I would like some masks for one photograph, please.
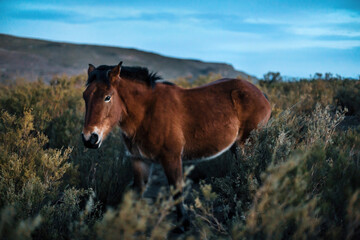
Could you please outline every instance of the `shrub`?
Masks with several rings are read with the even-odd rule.
[[[359,168],[360,150],[360,128],[343,131],[338,126],[344,117],[344,111],[339,111],[340,107],[347,107],[353,118],[358,111],[357,100],[358,81],[340,80],[329,75],[325,79],[302,80],[298,82],[277,82],[269,83],[260,81],[259,85],[275,106],[271,120],[264,128],[252,132],[249,139],[239,150],[236,159],[230,151],[213,162],[199,164],[194,175],[204,180],[199,184],[195,183],[191,195],[186,199],[193,221],[193,227],[184,236],[171,233],[174,226],[173,208],[175,203],[169,195],[163,191],[153,203],[139,199],[132,191],[124,192],[132,177],[130,165],[125,156],[119,129],[115,128],[99,150],[85,149],[79,135],[83,123],[84,105],[81,96],[84,86],[84,77],[56,77],[50,85],[39,82],[30,84],[25,82],[9,86],[0,86],[0,106],[1,110],[0,125],[0,239],[115,239],[119,238],[134,239],[140,238],[159,239],[167,238],[212,239],[286,239],[310,238],[331,239],[357,239],[360,235],[360,172]],[[214,75],[198,79],[199,84],[218,77]],[[301,100],[305,94],[307,99]]]
[[[335,100],[336,100],[338,105],[342,107],[346,107],[349,111],[348,110],[348,115],[359,115],[360,117],[360,81],[358,81],[351,87],[346,87],[344,86],[338,89],[335,96]]]
[[[264,176],[264,183],[256,193],[253,205],[249,212],[249,216],[242,232],[246,238],[261,238],[274,239],[287,238],[304,239],[320,237],[327,239],[351,238],[358,233],[358,224],[352,220],[358,218],[359,209],[355,209],[354,203],[360,201],[358,193],[360,186],[360,169],[357,163],[360,156],[359,151],[355,152],[351,151],[355,144],[358,149],[360,146],[358,141],[347,145],[332,145],[324,146],[321,142],[314,145],[306,151],[301,151],[293,154],[288,161],[277,165],[272,163]],[[334,141],[348,141],[347,136],[340,136]],[[347,212],[349,208],[357,213],[347,218]]]
[[[273,111],[272,115],[276,116],[285,109],[287,109],[295,105],[299,105],[303,111],[310,113],[318,103],[324,106],[330,105],[334,108],[339,107],[349,109],[348,115],[355,115],[358,110],[357,106],[360,104],[359,99],[356,98],[359,87],[359,81],[351,79],[332,78],[328,80],[320,79],[300,79],[299,81],[285,82],[287,81],[271,83],[267,81],[261,80],[257,84],[268,97],[270,102],[273,106]]]
[[[228,176],[221,178],[214,178],[211,182],[218,197],[210,201],[205,198],[198,198],[192,208],[196,211],[196,215],[207,214],[200,216],[202,225],[207,225],[210,230],[207,235],[221,236],[225,233],[229,237],[251,239],[301,239],[322,238],[331,239],[346,238],[350,239],[359,235],[359,225],[356,221],[359,217],[359,208],[360,170],[358,163],[360,156],[359,132],[351,130],[345,133],[335,133],[336,128],[344,117],[344,113],[333,114],[328,107],[323,108],[318,105],[311,115],[303,114],[295,108],[291,111],[287,111],[269,123],[265,128],[253,132],[239,153],[240,157],[233,160],[233,165]],[[212,206],[207,210],[199,209],[199,206]],[[349,207],[357,214],[349,214]],[[216,229],[217,223],[222,225]]]
[[[16,213],[13,207],[8,206],[0,210],[1,217],[0,215],[0,239],[10,239],[19,240],[32,239],[31,235],[34,230],[40,225],[42,218],[38,216],[34,218],[31,218],[20,220],[16,217]]]
[[[140,201],[132,191],[126,193],[122,202],[117,209],[110,209],[104,213],[104,217],[96,224],[97,233],[100,239],[108,240],[109,239],[165,239],[167,236],[169,231],[172,227],[168,218],[167,218],[173,208],[175,203],[169,195],[161,193],[153,204],[149,204],[143,199]]]
[[[265,73],[263,78],[264,80],[265,81],[271,84],[278,82],[281,82],[282,80],[282,78],[279,72],[268,72],[266,75]]]
[[[33,126],[33,117],[30,111],[24,112],[24,117],[18,118],[3,111],[0,120],[0,140],[2,144],[0,147],[0,168],[1,166],[0,191],[1,198],[0,207],[7,205],[14,205],[31,215],[38,209],[42,202],[46,192],[56,192],[59,186],[62,177],[70,165],[66,162],[71,151],[70,147],[64,150],[48,149],[42,149],[48,140],[46,136],[40,132],[36,131]]]
[[[23,117],[18,118],[2,110],[2,115],[0,119],[0,143],[0,166],[1,170],[0,181],[0,206],[3,210],[2,224],[15,224],[16,228],[24,229],[19,232],[5,232],[6,237],[30,237],[30,233],[37,227],[43,227],[43,225],[39,225],[40,219],[37,214],[49,204],[57,200],[60,190],[61,179],[70,166],[67,162],[72,149],[68,148],[63,150],[49,149],[43,149],[48,140],[46,136],[34,129],[33,118],[31,111],[24,112]],[[5,213],[11,213],[6,218]],[[42,223],[48,224],[47,220]],[[52,228],[56,228],[55,224]]]
[[[116,205],[121,201],[121,197],[124,190],[131,180],[132,174],[130,170],[130,164],[125,158],[119,130],[115,130],[108,138],[99,151],[89,150],[84,148],[80,135],[83,124],[84,106],[82,98],[82,92],[84,88],[85,79],[84,75],[69,78],[65,76],[54,78],[49,85],[40,81],[33,83],[26,82],[18,85],[10,86],[1,86],[0,104],[1,109],[5,110],[11,114],[20,117],[24,115],[24,111],[31,110],[33,129],[47,139],[42,147],[49,148],[59,149],[68,147],[72,148],[72,152],[69,156],[68,162],[72,162],[63,180],[62,184],[86,189],[91,188],[95,191],[97,200],[101,200],[104,204]]]
[[[1,219],[2,223],[10,222],[16,228],[28,224],[30,230],[24,236],[28,236],[32,230],[32,238],[51,239],[66,239],[70,236],[74,236],[87,238],[95,232],[89,227],[95,223],[94,219],[101,216],[101,209],[105,209],[105,205],[117,205],[121,200],[123,192],[131,180],[130,163],[125,159],[121,137],[118,130],[111,134],[100,151],[92,151],[84,148],[80,136],[84,110],[81,97],[82,91],[81,78],[60,78],[55,80],[49,85],[39,82],[33,84],[27,83],[11,86],[0,86],[0,92],[5,94],[0,95],[1,112],[0,125],[0,209],[7,213],[10,205],[13,217]],[[85,200],[93,192],[94,209],[90,215],[84,214]],[[11,233],[3,235],[11,238],[21,233]],[[42,221],[40,222],[36,216],[41,216]],[[80,220],[86,216],[86,220]]]

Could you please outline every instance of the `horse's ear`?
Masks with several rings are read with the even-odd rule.
[[[88,74],[89,76],[91,72],[95,70],[95,66],[91,64],[89,64],[88,70]]]
[[[114,79],[116,79],[120,78],[121,67],[122,65],[122,60],[118,65],[111,70],[111,75],[117,78]]]
[[[120,77],[121,68],[122,64],[122,60],[117,66],[113,68],[111,72],[113,76],[117,76]]]

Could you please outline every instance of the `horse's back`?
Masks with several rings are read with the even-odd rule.
[[[186,121],[190,121],[190,124],[195,125],[203,124],[200,122],[212,122],[216,125],[216,122],[227,122],[227,120],[235,117],[240,121],[253,121],[256,125],[262,121],[266,123],[270,117],[271,109],[270,103],[261,91],[253,84],[245,80],[224,78],[195,88],[185,89],[175,86],[166,86],[163,91],[159,94],[162,99],[162,103],[166,102],[170,105],[176,105],[176,109],[181,109],[181,112],[177,112],[176,115],[181,116]],[[170,100],[166,101],[164,99]]]
[[[240,107],[243,109],[241,111],[248,114],[255,113],[254,111],[266,111],[266,112],[270,110],[270,103],[264,95],[256,86],[246,80],[223,78],[199,87],[185,90],[186,94],[184,95],[189,98],[190,98],[190,102],[195,100],[200,100],[204,99],[208,100],[212,100],[215,102],[208,102],[208,104],[215,104],[214,107],[219,104],[223,102],[231,103],[235,107]],[[237,109],[238,112],[241,109]]]

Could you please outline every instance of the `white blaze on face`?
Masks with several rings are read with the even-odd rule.
[[[96,127],[95,126],[93,133],[96,133],[98,136],[98,141],[95,143],[97,144],[102,141],[104,131],[99,129]]]
[[[96,144],[101,144],[103,138],[104,130],[105,129],[99,129],[99,128],[95,126],[92,131],[86,131],[84,128],[83,131],[84,138],[87,142],[88,140],[89,142],[91,135],[92,134],[94,133],[98,135],[98,142],[97,140]]]

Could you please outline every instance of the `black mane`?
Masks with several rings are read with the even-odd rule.
[[[130,80],[134,80],[144,82],[149,86],[152,88],[154,88],[156,84],[156,81],[162,79],[161,77],[156,74],[158,73],[151,72],[146,68],[140,67],[136,67],[122,66],[121,68],[120,77],[125,78]],[[109,71],[115,67],[117,66],[100,65],[91,72],[89,76],[86,84],[87,86],[94,81],[101,81],[110,84],[109,79]]]

